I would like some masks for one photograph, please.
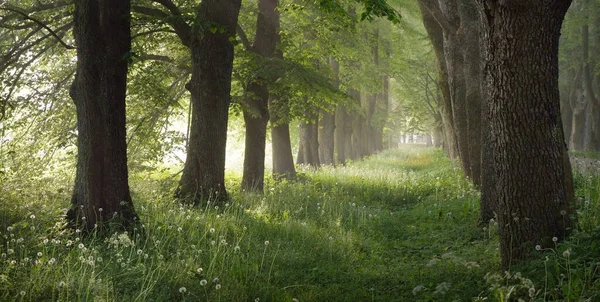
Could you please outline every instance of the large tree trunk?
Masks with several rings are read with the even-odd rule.
[[[571,172],[565,146],[560,116],[558,82],[558,43],[562,21],[570,4],[569,0],[531,0],[495,1],[477,0],[485,33],[482,45],[485,55],[484,75],[489,96],[490,118],[493,140],[497,206],[502,264],[507,269],[512,265],[528,257],[536,245],[547,247],[555,246],[551,238],[564,239],[574,225],[574,195]]]
[[[296,175],[291,145],[289,122],[288,123],[289,108],[287,101],[279,98],[276,98],[271,95],[271,104],[270,104],[272,152],[273,162],[273,177],[276,179],[286,178],[284,179],[293,179]]]
[[[200,32],[193,32],[190,44],[192,63],[192,77],[188,86],[190,91],[193,105],[190,135],[189,148],[182,176],[176,193],[177,197],[188,200],[196,204],[202,201],[211,199],[219,202],[227,199],[224,177],[228,116],[231,86],[231,74],[233,65],[234,49],[231,41],[235,34],[241,0],[222,1],[218,0],[203,0],[198,9],[196,19],[200,24],[209,23],[217,25],[223,30],[212,31],[209,27]],[[194,31],[202,30],[202,27],[193,27]]]
[[[269,113],[268,108],[269,100],[268,79],[264,78],[259,78],[248,85],[247,92],[250,96],[246,100],[248,107],[243,110],[246,131],[244,165],[242,183],[242,189],[250,191],[263,192],[264,182],[264,168],[267,125],[269,121]],[[273,57],[280,39],[278,31],[279,29],[279,13],[277,10],[278,0],[260,0],[258,4],[259,13],[258,15],[255,40],[252,49],[258,54],[264,57]]]
[[[130,0],[76,0],[75,4],[74,23],[74,35],[77,47],[77,66],[75,79],[69,92],[76,106],[78,135],[77,142],[78,149],[76,179],[71,202],[72,206],[67,215],[69,225],[89,231],[97,226],[102,230],[107,219],[113,219],[127,229],[137,218],[132,202],[128,182],[126,139],[126,111],[125,104],[128,64],[131,48],[130,15]]]

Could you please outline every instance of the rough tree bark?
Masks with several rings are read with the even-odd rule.
[[[97,227],[103,230],[108,219],[112,219],[117,225],[128,229],[137,218],[132,202],[128,182],[126,135],[126,111],[125,104],[128,64],[131,47],[130,14],[130,1],[122,0],[76,0],[75,4],[74,23],[74,35],[77,47],[77,62],[76,75],[70,90],[70,94],[76,106],[78,135],[77,142],[78,149],[76,179],[71,202],[72,206],[66,215],[71,226],[89,231]]]
[[[202,29],[202,27],[192,27],[192,33],[189,39],[192,61],[192,77],[188,86],[191,94],[192,106],[192,120],[190,132],[189,148],[181,179],[176,193],[177,197],[188,200],[196,204],[206,200],[212,200],[219,202],[228,199],[224,179],[226,142],[227,136],[228,113],[230,104],[231,74],[233,65],[234,49],[231,38],[235,35],[241,0],[222,1],[218,0],[203,0],[197,10],[196,17],[197,23],[212,24],[212,28],[206,28],[201,32],[194,32]]]
[[[499,1],[477,0],[478,8],[482,18],[482,27],[485,32],[483,40],[485,87],[488,91],[490,119],[493,141],[497,206],[502,264],[506,268],[528,257],[537,244],[547,248],[554,245],[552,238],[564,239],[575,223],[574,196],[570,166],[564,143],[559,104],[558,75],[558,45],[561,25],[571,0],[509,0]]]
[[[268,84],[270,79],[260,77],[248,84],[246,92],[249,96],[245,99],[248,107],[243,110],[246,131],[244,161],[242,184],[242,189],[250,191],[263,192],[264,184],[264,168],[267,125],[269,121],[269,93]],[[259,0],[258,5],[259,11],[257,21],[255,38],[252,50],[259,55],[265,57],[272,57],[276,55],[276,48],[280,39],[278,31],[279,29],[279,13],[277,10],[278,0]]]

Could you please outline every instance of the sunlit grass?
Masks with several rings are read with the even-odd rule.
[[[171,196],[177,180],[168,170],[133,175],[131,184],[137,211],[144,225],[138,237],[115,233],[105,238],[80,236],[79,232],[63,230],[63,218],[68,199],[68,187],[22,188],[9,182],[3,183],[0,219],[0,300],[33,301],[180,301],[438,301],[471,300],[476,297],[496,297],[499,292],[508,292],[507,279],[492,277],[500,270],[495,227],[483,228],[478,225],[478,193],[464,178],[459,170],[436,149],[391,150],[345,167],[325,167],[316,172],[301,168],[298,182],[278,182],[267,178],[265,196],[238,191],[240,175],[233,171],[228,172],[228,186],[233,199],[221,208],[210,205],[200,209],[178,204]],[[598,225],[597,178],[578,179],[578,195],[590,200],[580,215],[582,234],[590,234]],[[563,264],[562,252],[569,244],[573,262],[579,242],[570,242],[557,247],[557,263]],[[591,292],[593,273],[589,273],[585,296]],[[544,264],[531,261],[532,267],[544,269]],[[529,287],[523,287],[519,292],[527,295]],[[547,288],[562,288],[558,282]]]

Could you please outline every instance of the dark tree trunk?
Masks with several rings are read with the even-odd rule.
[[[227,136],[228,112],[231,99],[230,95],[231,87],[231,74],[233,65],[234,49],[231,41],[235,34],[241,0],[222,1],[218,0],[203,0],[198,9],[196,19],[199,23],[209,23],[219,27],[216,31],[207,28],[203,32],[193,32],[190,43],[192,62],[192,77],[189,86],[193,107],[190,134],[189,148],[181,179],[176,193],[177,197],[188,200],[196,204],[202,201],[211,199],[219,202],[228,198],[224,180],[226,142]],[[201,27],[193,27],[194,31],[201,30]]]
[[[570,167],[564,141],[560,117],[558,81],[558,43],[562,21],[571,1],[567,0],[529,0],[495,1],[477,0],[485,34],[482,43],[485,61],[484,69],[489,101],[490,122],[493,139],[497,207],[502,265],[507,269],[512,265],[530,256],[536,246],[553,247],[552,237],[564,239],[574,225],[574,194]]]
[[[364,149],[365,144],[364,141],[364,133],[363,126],[366,122],[361,110],[357,112],[352,112],[351,116],[353,117],[351,142],[352,142],[352,155],[351,160],[359,159],[365,156]],[[362,98],[361,94],[358,90],[354,98],[356,102],[357,108],[362,108]]]
[[[248,85],[247,92],[250,96],[246,98],[246,104],[249,106],[243,110],[246,131],[245,144],[244,166],[242,182],[242,186],[243,190],[262,192],[264,187],[264,172],[265,150],[267,127],[269,120],[269,112],[268,108],[269,100],[268,79],[264,78],[259,78]],[[276,55],[276,47],[280,39],[278,31],[279,29],[279,13],[277,10],[278,0],[260,0],[258,3],[259,14],[258,15],[255,40],[253,46],[253,51],[264,57],[272,57]]]
[[[273,164],[273,175],[275,179],[279,179],[283,178],[288,179],[293,179],[296,175],[291,145],[289,122],[288,124],[289,107],[286,100],[276,98],[271,95],[271,103],[270,105],[272,150]]]
[[[130,0],[76,0],[75,4],[74,23],[74,35],[77,47],[77,66],[75,79],[70,90],[70,94],[76,106],[78,135],[77,142],[78,149],[76,179],[71,202],[72,206],[67,215],[69,223],[73,228],[79,228],[89,231],[97,226],[102,230],[107,220],[114,218],[121,227],[128,228],[137,218],[132,202],[128,182],[126,135],[126,110],[125,105],[128,65],[131,48],[130,15]]]
[[[439,75],[439,84],[442,95],[442,100],[440,108],[444,131],[445,144],[448,154],[451,159],[457,158],[458,154],[458,150],[452,112],[452,105],[450,95],[450,91],[448,83],[448,71],[444,55],[443,34],[443,29],[433,16],[425,3],[428,0],[420,0],[419,3],[421,10],[424,25],[432,42],[433,47],[436,55],[437,66]]]

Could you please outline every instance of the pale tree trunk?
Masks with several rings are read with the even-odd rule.
[[[74,36],[77,47],[77,63],[75,79],[70,90],[70,94],[76,106],[78,135],[77,140],[78,151],[75,184],[71,201],[71,208],[66,215],[71,227],[90,231],[94,229],[103,230],[108,220],[122,228],[130,228],[137,218],[132,202],[128,182],[126,134],[126,110],[125,106],[128,66],[128,59],[131,55],[130,0],[76,0],[75,4],[74,23]]]
[[[464,70],[464,65],[462,32],[460,30],[460,23],[459,6],[457,0],[439,0],[439,6],[448,24],[447,26],[442,26],[444,40],[444,54],[447,67],[450,97],[452,105],[452,111],[458,149],[464,173],[468,178],[472,179],[470,148],[469,149],[468,115],[466,99],[466,84]]]
[[[455,130],[452,112],[452,107],[448,82],[448,72],[446,62],[444,55],[443,32],[441,25],[436,20],[427,6],[429,5],[433,5],[430,0],[419,0],[419,4],[421,11],[424,25],[432,42],[433,47],[436,55],[437,67],[439,75],[439,85],[442,96],[442,101],[440,104],[440,111],[442,118],[444,133],[444,140],[448,155],[452,159],[456,159],[458,156],[458,150]]]
[[[272,151],[273,161],[273,175],[275,179],[279,179],[283,178],[288,179],[293,179],[296,175],[291,145],[289,122],[289,105],[286,100],[276,98],[271,95],[271,101],[270,106]]]
[[[582,87],[581,83],[582,79],[583,69],[579,69],[575,76],[569,97],[572,110],[573,110],[572,123],[569,148],[577,152],[583,150],[584,144],[584,138],[586,119],[586,111],[587,103],[582,91]]]
[[[321,164],[326,165],[334,165],[334,152],[335,140],[334,136],[336,127],[336,121],[335,110],[323,110],[319,131],[319,149]],[[339,89],[339,64],[332,56],[329,60],[334,74],[334,79],[333,86]]]
[[[537,244],[543,248],[554,247],[553,237],[563,240],[575,224],[574,194],[570,166],[565,147],[559,107],[560,103],[558,85],[558,45],[561,25],[571,1],[565,0],[531,0],[495,1],[477,0],[482,19],[482,27],[485,32],[482,42],[485,63],[484,67],[485,87],[489,93],[489,114],[493,140],[495,179],[501,260],[505,269],[531,256]]]
[[[461,0],[459,3],[461,22],[460,34],[463,47],[463,55],[465,83],[465,97],[467,125],[467,131],[469,162],[470,175],[473,183],[478,187],[481,183],[481,154],[482,150],[481,131],[481,104],[482,100],[481,85],[481,72],[479,40],[480,35],[479,28],[479,16],[474,3],[472,0]]]

